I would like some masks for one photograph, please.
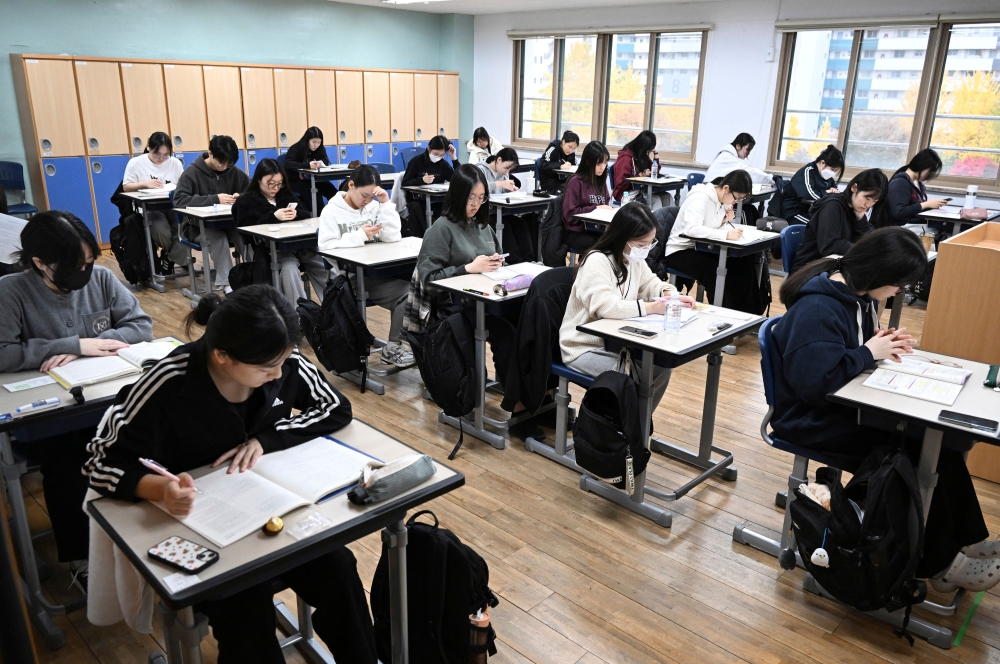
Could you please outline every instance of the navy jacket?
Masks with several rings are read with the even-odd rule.
[[[560,170],[564,163],[577,164],[575,151],[566,156],[561,147],[561,139],[554,139],[546,148],[539,163],[540,179],[539,187],[547,192],[552,193],[560,191],[564,186],[556,171]]]
[[[805,447],[860,430],[856,410],[831,403],[826,397],[843,386],[863,371],[875,368],[876,361],[864,343],[877,331],[877,303],[869,297],[854,295],[844,284],[830,280],[829,273],[823,273],[809,280],[800,291],[800,298],[788,310],[774,328],[772,337],[771,360],[775,375],[774,410],[771,425],[778,436],[794,444]]]
[[[924,222],[918,215],[922,210],[922,203],[928,200],[925,185],[921,182],[913,182],[904,170],[897,173],[890,179],[886,198],[891,220],[894,225],[919,224]]]
[[[813,260],[832,255],[844,255],[856,241],[872,229],[868,216],[857,218],[846,197],[842,193],[828,196],[814,202],[810,209],[810,218],[806,225],[802,243],[796,254],[792,270],[794,272]]]
[[[781,217],[791,223],[805,223],[810,217],[810,208],[814,202],[823,198],[828,195],[828,189],[836,187],[836,181],[832,179],[826,179],[821,176],[815,162],[811,162],[798,170],[782,190],[781,209]],[[796,222],[795,216],[800,217]]]

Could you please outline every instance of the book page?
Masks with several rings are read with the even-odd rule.
[[[138,367],[117,356],[108,356],[104,357],[89,357],[77,359],[63,366],[50,370],[49,374],[65,385],[73,386],[82,385],[87,385],[112,379],[141,371]]]
[[[863,383],[864,386],[949,406],[953,405],[963,387],[960,385],[897,372],[879,368]]]
[[[117,355],[139,368],[144,368],[144,365],[151,366],[161,359],[165,357],[181,344],[177,342],[157,341],[159,342],[141,342],[119,350]]]
[[[335,439],[322,437],[288,449],[261,456],[254,469],[255,473],[313,503],[318,502],[329,494],[357,483],[364,465],[373,458],[354,449]]]
[[[746,225],[738,225],[735,227],[744,229],[742,237],[736,240],[730,240],[731,242],[740,243],[749,243],[758,241],[762,239],[777,239],[778,234],[771,232],[761,231]]]
[[[283,516],[297,507],[308,504],[304,499],[253,472],[226,474],[227,465],[196,480],[195,484],[201,493],[196,495],[192,512],[178,520],[219,547],[224,547],[237,541],[259,529],[273,516]],[[153,503],[166,512],[166,506],[160,502]]]
[[[665,316],[662,314],[650,314],[646,316],[629,318],[624,320],[646,327],[651,327],[662,328]],[[697,318],[697,311],[687,308],[682,308],[681,313],[681,327]]]
[[[222,204],[217,205],[201,206],[192,206],[186,209],[194,211],[223,214],[230,214],[232,210],[232,205]]]
[[[0,262],[12,264],[16,262],[13,255],[21,249],[20,240],[20,235],[27,222],[26,220],[4,214],[0,214]]]
[[[950,367],[923,361],[912,358],[904,357],[900,363],[884,360],[878,365],[887,370],[934,379],[959,385],[963,385],[972,372],[955,367]]]

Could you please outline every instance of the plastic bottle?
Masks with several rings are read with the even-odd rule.
[[[680,331],[681,325],[681,319],[682,305],[679,294],[675,289],[671,294],[670,300],[666,304],[664,316],[663,329],[664,333],[669,334],[676,334]]]
[[[624,191],[621,200],[621,206],[626,206],[629,202],[630,196],[630,192],[626,191]]]
[[[659,159],[654,159],[651,166],[651,175],[652,179],[657,179],[659,176]]]

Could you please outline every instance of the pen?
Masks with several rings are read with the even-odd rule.
[[[156,462],[150,459],[140,458],[139,460],[142,465],[158,474],[159,474],[171,480],[180,483],[180,478],[173,474]],[[196,493],[203,493],[195,487],[194,487]]]
[[[462,291],[484,296],[489,298],[490,294],[486,292],[476,290],[469,288],[464,288]]]
[[[39,400],[15,409],[15,413],[21,415],[53,407],[59,405],[61,401],[59,397],[48,398],[50,399]]]

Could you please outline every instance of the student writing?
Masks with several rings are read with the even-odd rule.
[[[776,434],[796,445],[822,452],[835,461],[837,468],[853,473],[875,446],[891,444],[895,434],[858,424],[857,410],[830,402],[827,397],[864,371],[874,369],[880,360],[895,360],[912,351],[913,339],[903,330],[879,329],[876,301],[897,295],[902,287],[920,281],[927,267],[926,254],[915,233],[891,226],[865,235],[839,259],[825,258],[808,264],[784,281],[779,295],[788,310],[774,328],[771,361],[775,368],[775,401],[772,426]],[[931,584],[941,593],[962,587],[977,591],[993,587],[1000,579],[1000,558],[995,558],[998,542],[985,541],[989,534],[962,453],[947,446],[952,434],[946,432],[937,467],[937,482],[926,525],[923,553],[915,575],[919,578],[933,577]],[[906,428],[907,449],[914,461],[919,453],[922,429]]]
[[[549,193],[555,193],[563,190],[563,181],[556,172],[560,170],[568,170],[577,164],[576,151],[580,142],[580,138],[575,132],[565,131],[560,139],[553,140],[544,151],[539,162],[539,171],[540,177],[539,188]]]
[[[814,161],[800,168],[781,191],[780,206],[780,217],[791,223],[805,223],[809,220],[811,203],[831,193],[837,193],[838,173],[842,175],[844,160],[842,152],[833,145],[828,145],[817,157]]]
[[[622,148],[618,153],[614,168],[613,197],[616,201],[621,201],[625,191],[629,191],[637,188],[627,179],[633,177],[650,176],[652,163],[656,155],[655,149],[657,142],[656,134],[649,130],[644,130]],[[653,200],[646,202],[652,210],[658,209],[669,202],[669,194],[653,194]],[[641,191],[646,190],[640,186]]]
[[[445,136],[438,135],[431,138],[424,152],[412,158],[407,165],[401,180],[402,186],[421,186],[427,184],[441,184],[450,181],[455,168],[459,165],[454,147]],[[423,196],[408,192],[408,224],[411,234],[420,237],[424,236],[426,220]],[[446,154],[452,157],[454,167],[444,159]],[[436,213],[441,207],[437,202],[432,208]]]
[[[20,236],[21,249],[16,258],[23,271],[0,278],[0,301],[5,309],[0,319],[0,372],[10,372],[36,369],[44,372],[82,357],[109,356],[133,343],[152,340],[152,319],[141,310],[137,298],[107,269],[94,264],[101,250],[91,231],[75,216],[62,210],[37,213],[24,226]],[[85,559],[88,555],[88,520],[81,507],[87,486],[79,469],[86,457],[86,447],[96,428],[92,426],[26,444],[23,449],[33,463],[40,463],[47,509],[55,536],[59,561],[70,562],[80,586],[86,583]]]
[[[755,138],[747,132],[741,132],[731,143],[718,152],[705,175],[705,180],[710,182],[715,179],[726,175],[732,171],[738,169],[746,171],[751,177],[753,183],[773,185],[773,178],[767,173],[750,165],[749,158],[751,152],[755,146]]]
[[[609,154],[605,146],[599,141],[591,141],[584,149],[577,171],[568,181],[563,195],[562,210],[563,225],[567,232],[566,241],[569,246],[581,254],[591,247],[597,241],[597,235],[585,232],[583,221],[575,219],[575,215],[587,213],[599,208],[611,210],[608,188],[607,169]]]
[[[134,192],[143,189],[161,189],[168,184],[177,184],[184,170],[182,162],[173,156],[173,146],[169,135],[164,132],[155,132],[149,137],[144,153],[129,160],[123,176],[123,191]],[[147,211],[150,237],[155,246],[161,249],[161,270],[165,275],[173,271],[172,265],[167,265],[166,260],[170,263],[182,264],[186,262],[186,251],[178,241],[178,231],[176,223],[172,223],[163,211]]]
[[[469,164],[476,164],[485,162],[487,158],[498,153],[503,147],[498,141],[489,135],[485,127],[480,127],[475,130],[472,138],[467,144],[467,149],[469,153]]]
[[[537,234],[537,226],[536,215],[517,216],[513,215],[505,218],[503,239],[504,251],[510,254],[509,263],[529,262],[535,259],[535,238]],[[474,165],[480,169],[486,180],[489,194],[501,196],[508,192],[518,191],[518,187],[510,177],[510,172],[519,165],[519,158],[514,148],[503,148],[483,161]],[[496,226],[491,216],[491,225]]]
[[[323,144],[324,139],[323,132],[317,127],[313,126],[308,128],[300,139],[288,149],[285,158],[284,168],[291,174],[289,178],[291,189],[300,196],[303,201],[311,201],[311,183],[307,176],[297,172],[299,170],[316,169],[330,164],[330,160]],[[324,205],[323,199],[330,200],[336,195],[337,189],[329,182],[322,182],[316,181],[317,194],[317,215]]]
[[[206,326],[204,336],[179,348],[155,365],[133,385],[122,389],[109,409],[90,448],[91,456],[84,467],[92,488],[102,495],[128,501],[161,500],[172,515],[187,515],[200,498],[195,492],[189,471],[205,465],[228,466],[227,472],[242,472],[254,466],[261,455],[294,446],[341,429],[352,420],[351,405],[296,348],[302,337],[297,311],[287,299],[269,285],[254,285],[238,290],[224,300],[214,293],[202,298],[187,323]],[[376,664],[373,626],[353,554],[343,546],[280,575],[314,609],[314,626],[339,663]],[[219,646],[219,662],[285,662],[275,635],[275,616],[270,582],[264,582],[225,598],[196,604],[195,610],[206,615]],[[138,459],[150,457],[180,476],[178,482],[150,472]]]
[[[898,169],[889,181],[886,198],[889,215],[893,224],[905,226],[916,231],[925,231],[927,227],[919,215],[922,211],[939,209],[948,202],[944,199],[928,199],[925,183],[938,177],[943,165],[939,155],[930,147],[919,152],[904,166]]]

